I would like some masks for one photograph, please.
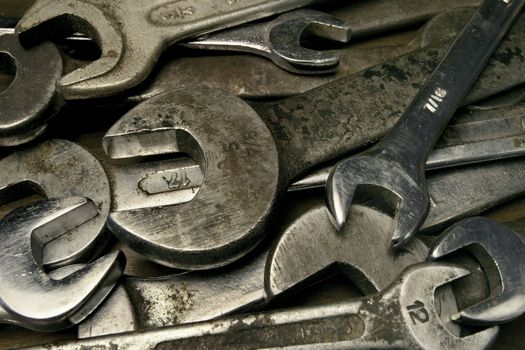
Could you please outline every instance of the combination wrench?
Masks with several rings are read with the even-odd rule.
[[[328,208],[335,226],[339,229],[345,224],[349,209],[354,199],[381,201],[395,210],[396,223],[393,229],[392,246],[398,248],[414,235],[423,222],[429,207],[429,198],[425,182],[424,165],[429,153],[453,114],[459,106],[496,49],[522,8],[524,1],[512,1],[488,0],[483,2],[468,24],[452,45],[444,58],[391,131],[377,144],[367,151],[338,163],[328,179],[326,188]],[[466,67],[464,62],[470,62]]]

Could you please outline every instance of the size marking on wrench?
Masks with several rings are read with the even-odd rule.
[[[423,222],[429,208],[429,199],[425,181],[424,167],[427,157],[452,115],[459,106],[524,5],[525,1],[515,0],[509,6],[498,0],[485,0],[453,44],[428,81],[408,107],[404,114],[387,136],[369,150],[340,162],[331,174],[327,182],[327,201],[335,226],[340,229],[346,221],[349,209],[355,197],[364,196],[375,196],[374,200],[383,200],[386,204],[395,209],[396,224],[393,230],[392,247],[399,247],[412,237]],[[466,67],[463,62],[470,62]]]

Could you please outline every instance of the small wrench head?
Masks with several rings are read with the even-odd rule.
[[[45,122],[58,111],[61,104],[55,86],[62,74],[62,59],[58,50],[52,43],[44,43],[26,50],[20,43],[17,35],[12,34],[0,35],[0,72],[5,71],[14,74],[14,79],[4,92],[0,92],[0,146],[17,146],[32,140],[44,132],[46,128]]]
[[[29,188],[48,198],[60,198],[76,196],[88,198],[95,203],[98,209],[97,216],[84,224],[72,229],[67,233],[48,243],[43,249],[43,263],[46,268],[54,268],[75,262],[87,261],[96,251],[107,233],[106,224],[110,207],[110,188],[107,176],[99,161],[85,149],[69,141],[53,139],[41,143],[36,146],[14,152],[0,161],[0,204],[11,200],[18,194],[20,190]]]
[[[491,290],[491,295],[489,299],[462,310],[453,318],[457,321],[476,325],[490,325],[503,323],[511,321],[522,315],[525,311],[525,242],[523,238],[506,227],[491,220],[480,217],[475,217],[461,221],[445,231],[436,245],[430,252],[429,259],[434,260],[466,247],[478,259],[486,273]]]
[[[81,197],[69,197],[64,199],[50,199],[34,203],[14,210],[0,222],[0,236],[3,238],[0,251],[0,308],[11,317],[0,321],[17,324],[31,329],[43,331],[54,331],[68,327],[79,322],[92,312],[111,290],[123,270],[123,254],[116,252],[105,256],[60,279],[53,279],[42,268],[42,248],[45,243],[94,218],[98,211],[96,205],[91,201]]]
[[[439,315],[440,306],[435,297],[437,288],[445,285],[469,274],[467,269],[453,265],[420,263],[410,266],[403,272],[399,284],[394,284],[390,291],[386,291],[385,295],[393,294],[398,296],[402,315],[409,330],[421,349],[484,349],[489,347],[495,340],[499,331],[499,327],[492,327],[465,337],[459,337],[450,332]]]
[[[391,244],[394,249],[403,245],[413,236],[424,221],[429,209],[429,198],[427,188],[423,181],[417,176],[410,175],[398,164],[376,155],[370,155],[366,153],[340,161],[330,175],[326,183],[327,199],[327,204],[333,223],[339,231],[346,222],[350,207],[355,197],[365,197],[377,202],[381,207],[385,205],[395,209],[395,222]]]
[[[337,67],[339,63],[339,56],[333,52],[319,51],[307,48],[302,46],[301,42],[305,34],[308,33],[318,37],[345,43],[349,41],[351,37],[351,28],[344,22],[328,14],[311,10],[298,10],[280,16],[270,24],[268,31],[268,45],[272,54],[272,59],[280,66],[290,71],[300,73],[311,73],[316,74],[333,72]]]

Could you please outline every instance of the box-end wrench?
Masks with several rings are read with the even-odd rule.
[[[423,222],[429,207],[429,199],[425,181],[424,167],[427,157],[452,115],[459,106],[479,75],[502,40],[523,6],[525,1],[485,0],[465,28],[452,45],[444,58],[391,131],[377,144],[363,153],[340,162],[331,174],[327,182],[327,203],[335,226],[340,229],[346,221],[349,209],[355,197],[365,197],[383,201],[395,210],[396,221],[392,237],[392,247],[398,248],[414,235]],[[463,62],[470,62],[466,67]]]
[[[111,333],[161,327],[207,320],[230,314],[252,311],[271,300],[264,288],[265,265],[267,260],[269,266],[279,265],[283,267],[277,275],[273,272],[266,277],[266,284],[272,286],[271,293],[275,295],[287,294],[334,271],[341,271],[351,278],[353,283],[363,292],[377,291],[392,282],[403,267],[425,260],[428,250],[417,237],[395,254],[389,250],[389,231],[393,223],[391,218],[375,209],[359,206],[352,207],[358,214],[345,227],[345,231],[338,235],[335,229],[329,222],[322,198],[318,197],[307,200],[302,199],[287,206],[287,216],[279,222],[280,239],[274,245],[273,259],[268,260],[269,248],[267,243],[239,262],[219,270],[194,272],[156,278],[126,278],[122,284],[130,296],[123,293],[111,297],[105,305],[88,320],[79,326],[79,336],[83,338]],[[505,201],[525,193],[525,183],[521,180],[525,173],[525,161],[518,159],[489,163],[474,167],[453,168],[429,176],[428,183],[432,203],[428,217],[423,226],[426,233],[441,232],[443,228],[458,220],[481,212]],[[469,300],[482,300],[488,293],[479,286],[475,291],[461,296],[460,305],[469,305]],[[373,254],[379,259],[362,259],[363,251],[368,251],[362,244],[375,239]],[[107,318],[115,321],[108,327],[101,327],[101,322]],[[133,263],[134,256],[128,256],[128,265],[141,265],[141,259]],[[297,255],[307,262],[294,269]],[[132,276],[145,276],[135,270],[126,272]],[[371,226],[376,228],[369,233],[365,228]],[[321,243],[332,241],[332,245]]]
[[[497,336],[498,328],[494,327],[463,337],[456,336],[450,332],[439,316],[440,303],[435,301],[435,293],[438,288],[469,274],[468,270],[454,265],[425,263],[416,265],[406,269],[400,278],[386,290],[381,293],[371,296],[330,305],[269,312],[264,314],[248,315],[172,328],[167,328],[145,332],[124,334],[53,345],[46,345],[46,349],[82,349],[88,347],[107,349],[113,346],[136,349],[229,348],[243,349],[264,348],[335,348],[382,348],[387,347],[407,349],[433,349],[440,345],[448,348],[481,349],[489,347]]]
[[[95,61],[62,77],[58,84],[62,94],[69,99],[82,99],[112,95],[137,85],[147,77],[161,53],[166,47],[173,43],[189,37],[223,29],[310,4],[313,0],[283,0],[205,1],[181,2],[169,0],[148,2],[133,0],[106,1],[102,0],[70,0],[64,1],[42,0],[35,3],[26,13],[16,27],[22,41],[30,42],[68,30],[86,32],[96,39],[101,51],[101,57]],[[68,28],[64,28],[62,19],[67,19]]]
[[[456,116],[445,130],[429,155],[426,164],[426,170],[437,169],[466,164],[525,155],[525,106],[520,105],[487,110],[474,110]],[[288,190],[292,191],[324,187],[331,171],[333,170],[333,166],[328,166],[317,170],[292,184]]]
[[[97,215],[92,220],[72,229],[67,233],[47,243],[43,248],[43,265],[47,268],[54,268],[76,262],[85,262],[103,246],[108,235],[106,223],[109,214],[111,198],[109,180],[100,162],[90,153],[80,146],[65,140],[52,139],[41,143],[35,146],[14,152],[0,160],[0,204],[4,204],[29,191],[34,191],[48,198],[85,197],[94,202],[97,207]]]
[[[491,294],[490,298],[461,311],[452,318],[463,323],[479,325],[490,325],[499,324],[511,321],[525,313],[525,239],[508,228],[491,220],[480,217],[476,217],[459,222],[446,231],[428,255],[432,261],[466,247],[481,263],[487,275],[491,288]]]
[[[78,323],[90,314],[104,299],[111,291],[123,271],[125,263],[124,256],[118,252],[111,253],[83,267],[78,268],[62,278],[52,278],[42,268],[42,248],[45,243],[90,220],[96,216],[98,211],[95,203],[83,197],[69,197],[64,199],[50,199],[34,203],[14,210],[0,221],[0,233],[3,238],[0,253],[0,322],[16,324],[30,329],[42,331],[54,331],[66,328]]]
[[[292,181],[312,167],[343,155],[378,139],[391,127],[432,71],[445,48],[418,51],[329,84],[311,92],[275,103],[254,104],[257,114],[244,102],[226,93],[204,88],[185,89],[162,94],[145,102],[128,112],[105,136],[104,147],[109,157],[119,161],[120,175],[115,172],[111,177],[122,176],[113,187],[114,208],[110,220],[111,228],[123,242],[152,260],[169,266],[198,269],[224,265],[246,254],[264,235],[264,228],[276,197],[282,194]],[[521,76],[510,70],[509,66],[523,67],[521,56],[512,54],[522,32],[517,28],[525,22],[520,20],[465,102],[483,98],[512,87]],[[192,201],[175,207],[176,191],[194,191],[193,180],[177,170],[176,165],[167,161],[167,153],[186,152],[205,169],[206,182]],[[135,162],[132,158],[163,155],[164,162],[158,159],[154,162]],[[156,215],[154,220],[147,219],[152,212]],[[500,52],[506,57],[500,60]]]

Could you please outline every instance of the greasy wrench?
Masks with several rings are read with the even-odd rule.
[[[492,344],[498,334],[498,327],[489,328],[465,337],[460,337],[450,332],[439,316],[439,305],[434,296],[436,289],[469,274],[468,270],[452,265],[426,263],[415,265],[405,270],[401,277],[384,292],[371,296],[330,305],[269,312],[268,313],[233,317],[220,320],[138,333],[130,333],[54,345],[46,345],[46,349],[82,349],[86,348],[109,349],[114,346],[129,349],[230,348],[242,349],[265,348],[343,348],[347,349],[362,348],[433,349],[440,346],[457,349],[484,349]]]
[[[122,241],[150,259],[168,266],[198,269],[224,265],[246,254],[263,236],[268,217],[273,211],[273,202],[293,180],[314,166],[343,155],[378,139],[391,127],[432,71],[444,50],[432,48],[420,50],[324,86],[314,91],[279,102],[254,104],[257,114],[243,101],[226,93],[204,88],[186,89],[158,95],[128,112],[105,136],[104,146],[109,158],[131,160],[125,164],[118,162],[119,172],[108,169],[115,181],[112,196],[115,200],[109,224]],[[508,68],[515,65],[518,72],[523,66],[520,55],[509,54],[520,50],[519,37],[524,34],[519,25],[525,25],[524,16],[517,24],[465,101],[467,103],[492,95],[511,87],[524,77]],[[202,167],[207,180],[191,202],[175,205],[178,191],[196,191],[194,182],[185,171],[178,171],[176,163],[166,160],[168,153],[187,152]],[[157,157],[150,162],[135,162],[132,158],[163,155],[164,162]],[[154,212],[155,220],[148,219]]]
[[[455,116],[443,133],[428,157],[426,164],[426,170],[438,169],[453,166],[525,155],[525,105],[515,106],[484,110],[475,110]],[[333,169],[333,165],[317,170],[291,185],[289,190],[293,191],[320,187],[324,187],[330,173]]]
[[[0,286],[0,322],[11,323],[39,331],[54,331],[69,327],[83,320],[98,306],[110,292],[124,268],[124,259],[122,254],[118,252],[111,253],[84,267],[80,268],[63,278],[53,279],[47,275],[42,267],[42,247],[45,243],[90,220],[97,215],[97,206],[92,202],[82,197],[71,197],[64,199],[49,199],[16,209],[0,221],[0,233],[3,239],[0,251],[0,275],[2,282]]]
[[[159,0],[148,2],[133,0],[110,1],[106,0],[42,0],[35,3],[26,13],[16,27],[16,32],[21,34],[21,40],[38,40],[54,31],[64,31],[62,18],[67,18],[68,30],[87,31],[97,38],[97,42],[101,50],[101,58],[64,76],[57,85],[66,99],[84,99],[115,94],[139,84],[148,76],[162,51],[171,44],[189,37],[231,27],[243,23],[310,4],[313,0],[272,0],[216,1],[212,0],[183,2],[170,0]]]
[[[155,328],[212,319],[225,315],[255,310],[271,300],[270,295],[282,295],[304,286],[326,274],[337,270],[345,273],[362,292],[378,291],[392,282],[404,267],[425,260],[429,250],[419,241],[423,236],[416,237],[395,254],[389,250],[389,231],[393,223],[392,218],[376,210],[363,206],[353,206],[351,210],[364,215],[355,215],[339,236],[329,221],[322,198],[318,197],[306,200],[302,198],[287,205],[287,214],[278,224],[282,229],[273,250],[272,259],[268,259],[269,247],[266,243],[240,262],[218,270],[193,272],[156,278],[126,278],[122,284],[129,296],[124,293],[112,296],[104,306],[78,328],[81,338],[148,328]],[[525,192],[525,182],[520,181],[525,174],[525,163],[522,158],[467,167],[449,169],[437,174],[430,174],[428,184],[432,202],[429,214],[423,226],[425,233],[437,233],[456,221],[479,213]],[[144,276],[148,274],[144,269],[144,260],[129,255],[127,267],[135,265],[136,269],[125,272],[130,276]],[[460,305],[469,305],[469,300],[479,301],[485,298],[485,292],[479,283],[475,291],[465,295],[458,295]],[[364,244],[374,239],[375,251],[369,252],[379,259],[362,259]],[[293,270],[295,258],[300,256],[305,263]],[[102,321],[112,319],[111,325],[104,327]],[[266,277],[266,286],[272,286],[268,295],[263,282]],[[363,227],[374,227],[370,234]],[[265,277],[265,264],[270,266]],[[275,265],[280,265],[284,269],[276,270]]]
[[[340,229],[344,224],[355,195],[383,201],[395,209],[396,223],[393,229],[392,246],[398,248],[414,235],[423,222],[429,207],[429,199],[425,181],[425,163],[428,155],[448,122],[461,103],[524,5],[525,1],[485,0],[465,28],[455,41],[432,75],[411,103],[401,118],[391,131],[377,144],[367,151],[339,163],[329,177],[326,188],[328,208],[335,226]],[[471,62],[466,67],[464,62]]]
[[[47,243],[43,248],[43,265],[47,268],[53,268],[76,262],[85,262],[102,247],[107,236],[106,222],[109,214],[111,198],[109,180],[100,162],[90,153],[83,148],[69,141],[54,139],[50,139],[35,146],[14,152],[0,160],[0,203],[4,204],[18,197],[22,194],[33,191],[48,198],[85,197],[97,204],[98,213],[92,220],[72,229],[54,240]]]
[[[492,291],[490,298],[463,310],[453,317],[460,322],[478,325],[492,325],[512,321],[525,313],[525,256],[525,239],[508,228],[491,220],[480,217],[474,217],[460,222],[448,229],[439,240],[429,254],[429,258],[434,260],[466,247],[480,261],[487,275]]]

